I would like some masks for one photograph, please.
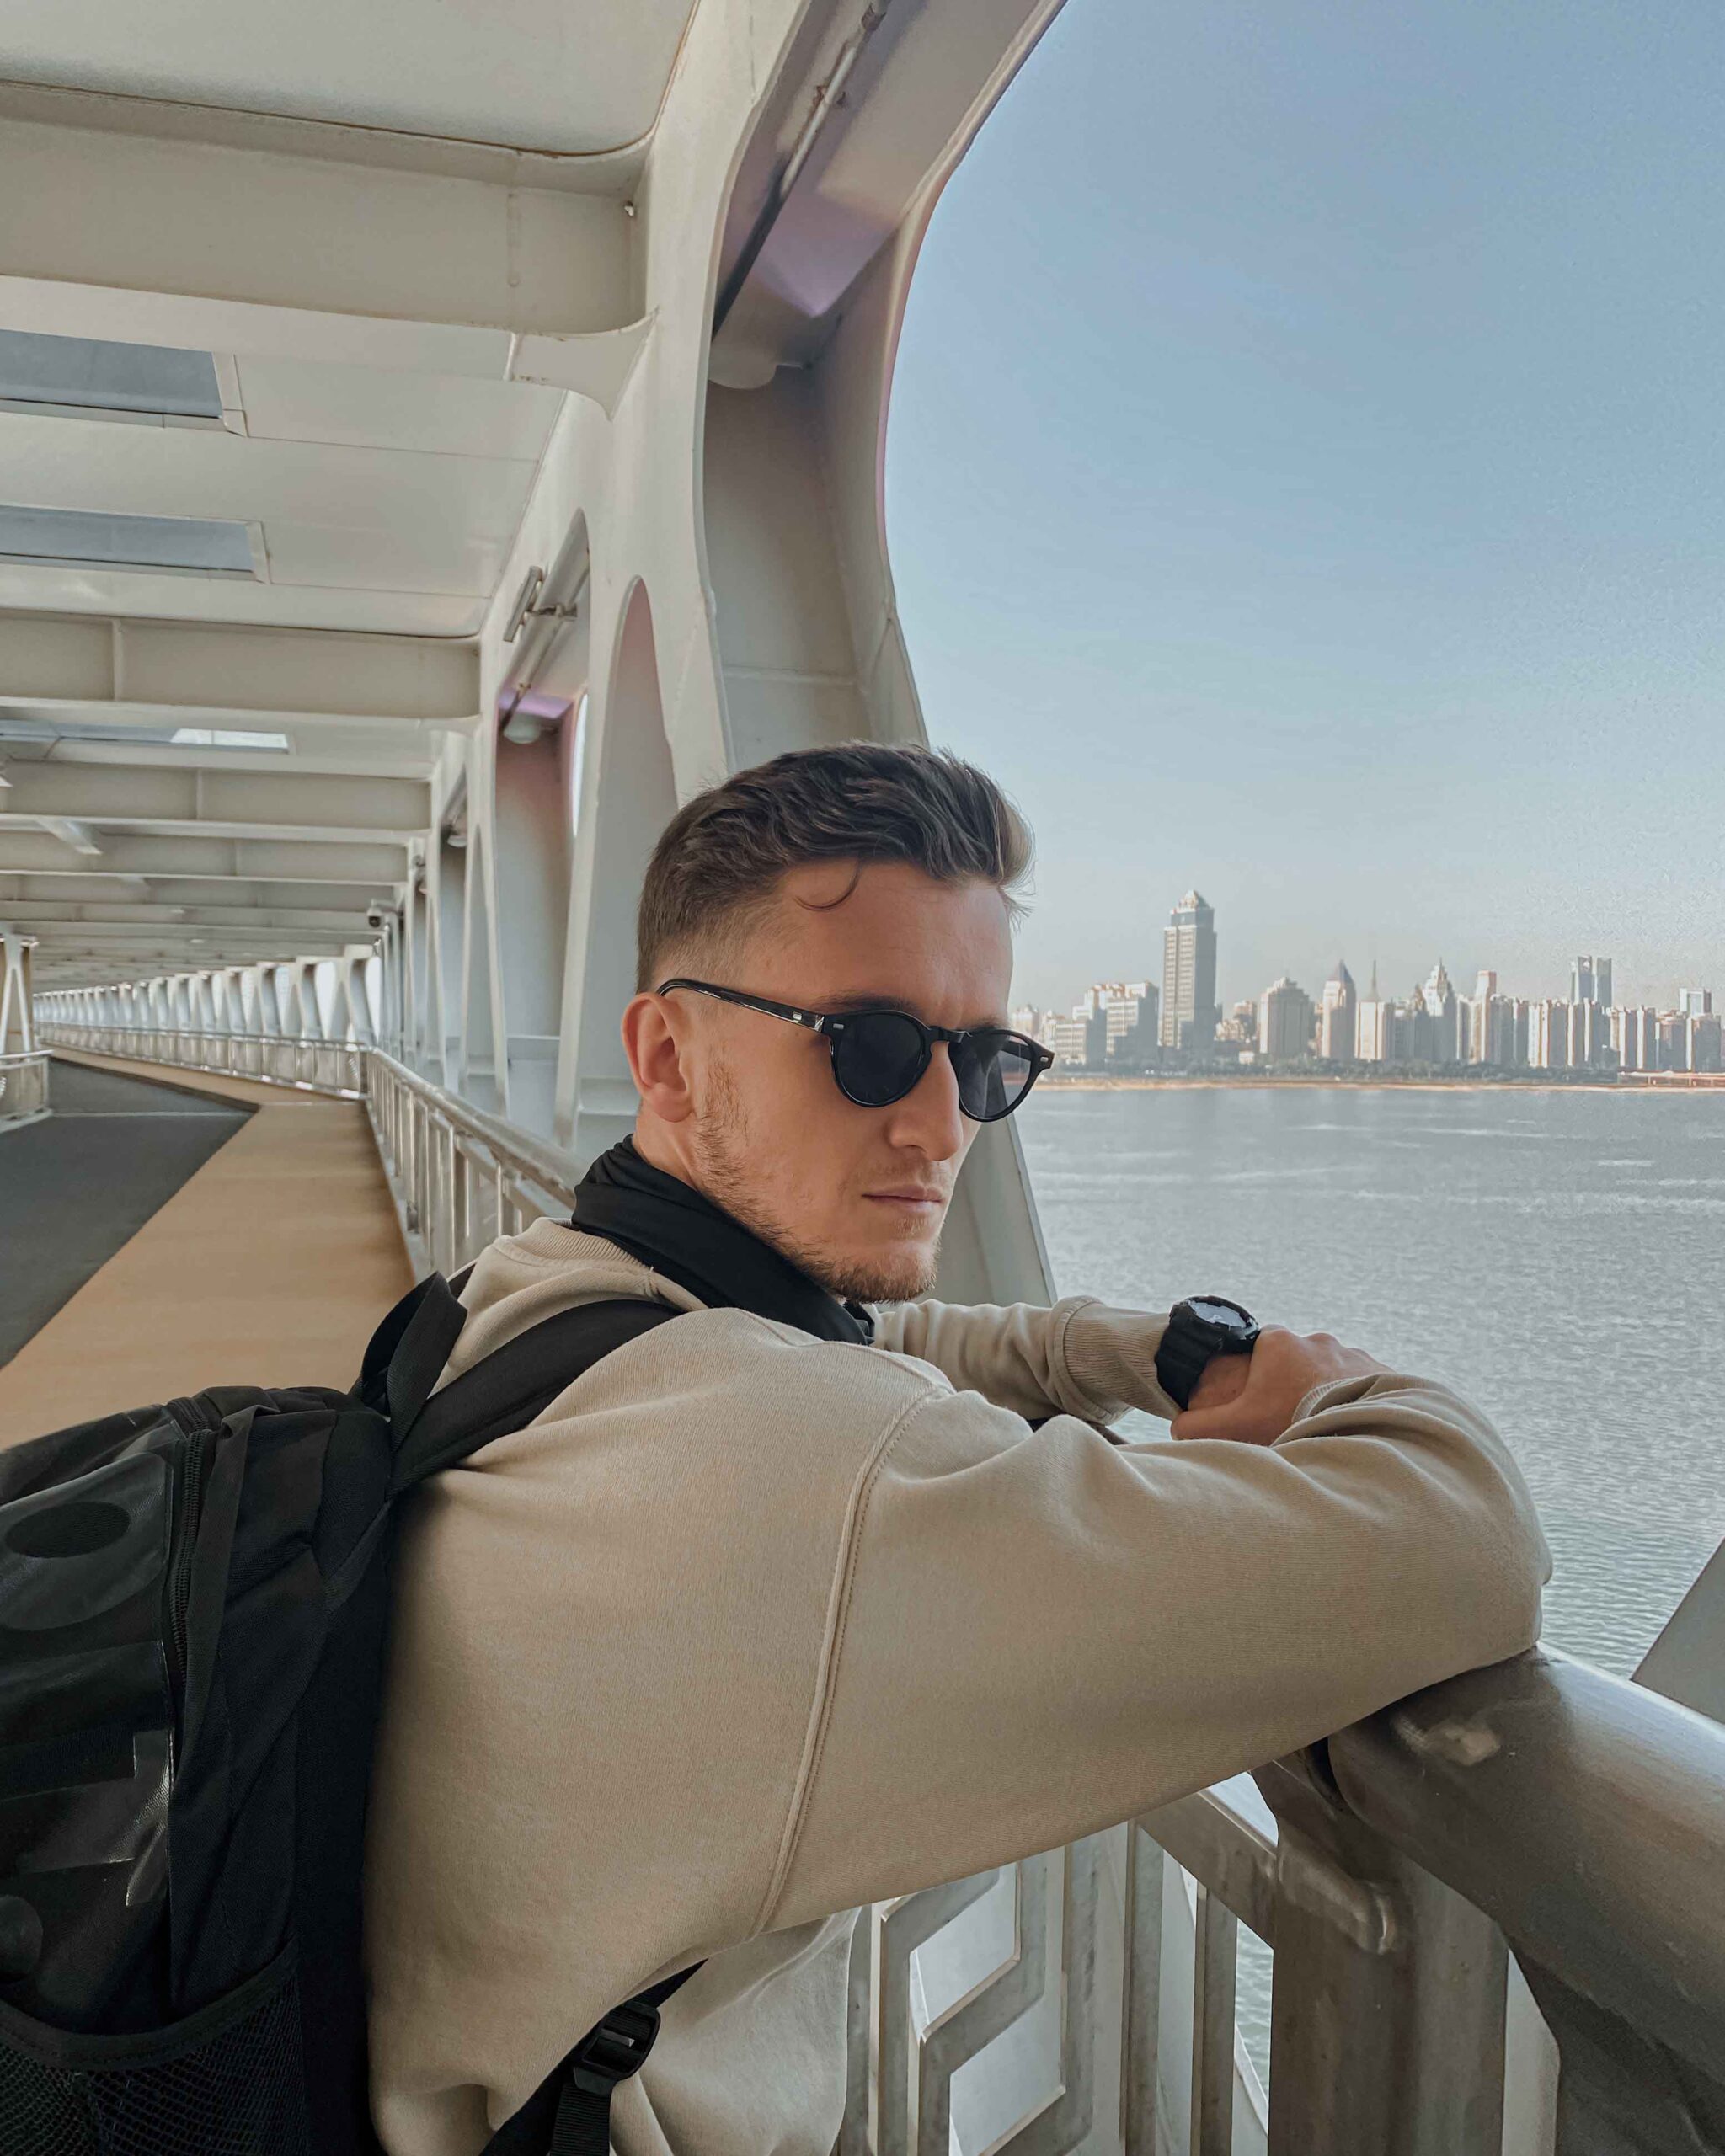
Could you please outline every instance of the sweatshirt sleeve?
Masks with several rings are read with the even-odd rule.
[[[1523,1650],[1535,1640],[1548,1556],[1524,1481],[1485,1417],[1450,1391],[1412,1377],[1386,1374],[1320,1387],[1274,1447],[1167,1440],[1116,1448],[1083,1422],[1060,1416],[1034,1431],[971,1394],[925,1394],[884,1441],[856,1492],[798,1803],[767,1905],[772,1927],[952,1879],[1075,1838],[1314,1741],[1420,1687]]]
[[[1103,1425],[1133,1407],[1169,1419],[1175,1408],[1156,1384],[1154,1361],[1166,1322],[1165,1315],[1108,1307],[1092,1297],[1074,1296],[1052,1305],[954,1305],[927,1300],[895,1306],[878,1315],[876,1345],[933,1365],[958,1391],[971,1391],[1028,1421],[1065,1413]]]

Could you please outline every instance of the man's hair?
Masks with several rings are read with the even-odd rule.
[[[665,826],[646,872],[638,917],[638,989],[652,990],[670,962],[697,947],[740,937],[766,910],[787,871],[819,861],[904,862],[942,883],[978,879],[996,886],[1016,913],[1013,893],[1030,868],[1031,834],[1016,808],[987,775],[953,755],[918,746],[858,742],[788,753],[740,772],[688,801]]]

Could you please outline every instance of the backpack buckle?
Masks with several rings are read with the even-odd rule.
[[[609,2011],[581,2046],[579,2057],[571,2068],[571,2078],[576,2088],[591,2095],[608,2095],[618,2083],[636,2073],[644,2063],[659,2033],[660,2016],[655,2006],[631,2000]]]

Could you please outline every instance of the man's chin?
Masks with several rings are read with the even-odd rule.
[[[901,1247],[891,1252],[870,1255],[825,1252],[804,1257],[803,1265],[822,1286],[841,1299],[870,1303],[898,1303],[927,1295],[933,1287],[937,1269],[938,1246]]]

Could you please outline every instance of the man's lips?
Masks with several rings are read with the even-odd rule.
[[[863,1193],[869,1200],[876,1202],[927,1208],[943,1207],[948,1202],[949,1193],[943,1189],[907,1186],[870,1191]]]

